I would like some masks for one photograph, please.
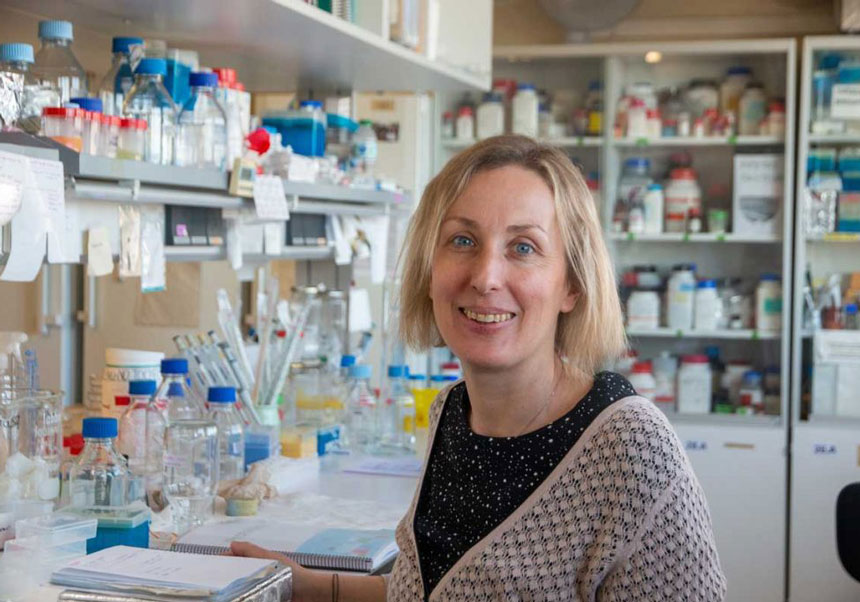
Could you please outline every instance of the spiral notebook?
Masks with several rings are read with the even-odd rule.
[[[181,537],[172,547],[173,551],[212,555],[219,555],[228,552],[231,541],[248,541],[262,547],[279,552],[308,568],[374,573],[391,562],[399,551],[394,538],[394,530],[366,530],[335,528],[322,529],[288,522],[245,518],[204,525]]]

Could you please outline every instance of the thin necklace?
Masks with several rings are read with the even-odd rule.
[[[518,437],[521,436],[528,431],[529,428],[535,421],[549,406],[554,396],[558,382],[553,376],[554,383],[553,387],[549,396],[544,404],[525,426],[516,436]]]

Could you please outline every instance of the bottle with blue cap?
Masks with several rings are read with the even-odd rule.
[[[159,489],[163,464],[163,443],[166,424],[166,408],[155,399],[157,384],[155,380],[134,380],[129,383],[129,404],[119,420],[117,450],[127,458],[129,471],[134,478],[142,483],[145,491],[150,492]],[[143,497],[143,492],[135,492],[136,497]]]
[[[364,119],[359,121],[359,128],[353,133],[351,147],[351,157],[350,161],[353,181],[365,187],[375,187],[374,172],[374,166],[378,156],[378,140],[371,120]]]
[[[350,367],[350,378],[353,384],[345,405],[345,432],[341,435],[342,446],[354,452],[360,452],[367,451],[370,445],[375,443],[377,430],[376,425],[376,397],[370,386],[370,379],[372,375],[371,366],[364,364],[357,364]]]
[[[163,82],[167,72],[167,64],[164,58],[142,58],[136,66],[134,83],[125,98],[122,111],[124,117],[142,119],[149,124],[145,134],[144,161],[165,165],[173,165],[175,155],[177,109]]]
[[[532,137],[537,137],[539,126],[539,99],[534,85],[527,83],[519,83],[517,91],[512,100],[512,133]]]
[[[218,85],[218,76],[213,72],[192,72],[190,76],[191,95],[185,103],[179,115],[178,123],[177,154],[177,165],[222,170],[226,168],[227,146],[227,114],[215,97],[215,90]]]
[[[388,376],[378,408],[379,418],[378,422],[379,426],[377,453],[387,454],[407,453],[415,450],[415,401],[408,384],[408,365],[389,365],[388,370]]]
[[[31,67],[34,61],[33,47],[29,44],[17,43],[0,44],[0,74],[2,78],[1,88],[4,100],[0,106],[0,125],[7,127],[16,126],[31,134],[38,134],[41,127],[42,108],[61,105],[58,90],[42,83],[32,71]]]
[[[245,475],[244,464],[244,454],[245,444],[244,425],[235,407],[236,397],[236,389],[228,386],[215,386],[208,389],[209,420],[215,423],[217,430],[219,465],[219,480],[241,479]]]
[[[613,219],[613,229],[619,232],[628,230],[631,210],[635,207],[642,208],[642,217],[644,218],[645,199],[649,186],[654,183],[650,175],[650,161],[643,157],[631,157],[624,161],[623,171],[618,184],[618,194],[615,205]],[[644,231],[644,223],[642,223],[643,228],[638,231]]]
[[[175,420],[198,420],[204,417],[206,409],[203,402],[188,385],[188,360],[184,358],[166,358],[161,361],[161,368],[162,380],[155,395],[158,402],[165,406],[168,425]]]
[[[695,303],[694,322],[693,327],[695,330],[708,331],[716,331],[722,318],[723,312],[723,304],[718,292],[716,281],[711,279],[702,279],[697,284],[694,303]]]
[[[134,82],[133,68],[143,55],[144,43],[143,39],[139,37],[118,36],[112,39],[112,51],[113,55],[110,69],[100,83],[98,90],[98,95],[103,104],[103,112],[108,115],[121,116],[125,97],[131,88]]]
[[[84,447],[75,463],[69,470],[69,503],[71,507],[79,508],[100,507],[118,507],[125,506],[136,499],[134,488],[129,486],[133,479],[126,460],[115,448],[114,443],[118,432],[117,419],[105,417],[90,417],[84,419],[82,424]]]
[[[73,97],[79,97],[86,96],[88,91],[86,72],[76,58],[71,49],[71,45],[73,41],[73,25],[67,21],[40,21],[38,28],[38,33],[41,43],[41,48],[35,56],[33,71],[38,79],[58,91],[61,105],[67,102]]]

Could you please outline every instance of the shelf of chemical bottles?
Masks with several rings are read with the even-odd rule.
[[[741,340],[777,340],[781,337],[778,331],[771,332],[767,331],[760,332],[752,329],[729,329],[713,330],[679,329],[662,327],[654,329],[627,328],[627,335],[632,338],[669,338],[702,339]]]
[[[243,259],[248,262],[275,260],[279,259],[301,261],[325,260],[334,257],[334,246],[286,246],[280,250],[280,254],[243,254]],[[226,249],[224,246],[184,245],[165,246],[165,257],[167,261],[181,262],[198,261],[218,261],[227,259]]]
[[[612,140],[611,144],[616,147],[625,148],[640,148],[653,147],[657,148],[668,147],[728,147],[741,146],[745,147],[766,146],[776,146],[784,144],[784,138],[773,136],[753,135],[733,136],[724,137],[713,136],[699,137],[672,137],[650,138],[645,137],[629,138],[619,138]]]
[[[6,5],[43,18],[68,20],[91,35],[110,36],[128,30],[166,41],[170,45],[199,51],[201,64],[213,65],[228,64],[239,72],[249,90],[337,89],[359,91],[397,90],[402,91],[441,91],[488,90],[492,81],[490,73],[479,73],[431,59],[419,52],[393,42],[370,30],[340,18],[300,0],[246,0],[240,3],[188,0],[178,3],[167,0],[145,0],[141,1],[93,0],[75,4],[53,0],[9,0]],[[360,14],[379,29],[385,15],[371,13],[380,2],[358,2],[371,7]]]
[[[807,139],[810,144],[828,144],[832,145],[851,144],[860,145],[860,132],[849,132],[845,133],[840,133],[818,134],[812,133],[808,135]]]
[[[719,243],[752,244],[781,243],[782,239],[778,236],[764,235],[740,235],[729,233],[664,233],[652,234],[621,232],[612,232],[607,235],[609,239],[621,242],[683,243]]]
[[[553,146],[564,149],[576,148],[581,147],[598,148],[603,145],[603,141],[602,137],[596,136],[576,136],[574,137],[550,138],[537,138],[541,142]],[[464,139],[453,138],[442,140],[442,146],[449,149],[464,149],[469,147],[479,141],[476,139]]]
[[[806,240],[809,243],[855,243],[860,242],[860,233],[848,232],[832,232],[817,236],[807,236]]]
[[[777,415],[725,413],[689,414],[667,412],[666,416],[673,425],[678,426],[690,425],[695,426],[727,425],[741,427],[779,427],[782,423],[781,417]],[[682,430],[680,434],[684,446],[688,453],[695,451],[708,451],[708,442],[699,440],[686,440]],[[722,441],[719,446],[726,449],[754,449],[754,444],[746,441]]]

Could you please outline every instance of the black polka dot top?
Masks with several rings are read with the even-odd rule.
[[[513,513],[555,468],[598,414],[615,401],[636,393],[624,376],[609,372],[595,374],[593,387],[568,413],[538,430],[516,437],[490,437],[474,434],[469,424],[470,403],[464,382],[451,390],[439,421],[415,516],[414,530],[426,597],[461,556]]]

